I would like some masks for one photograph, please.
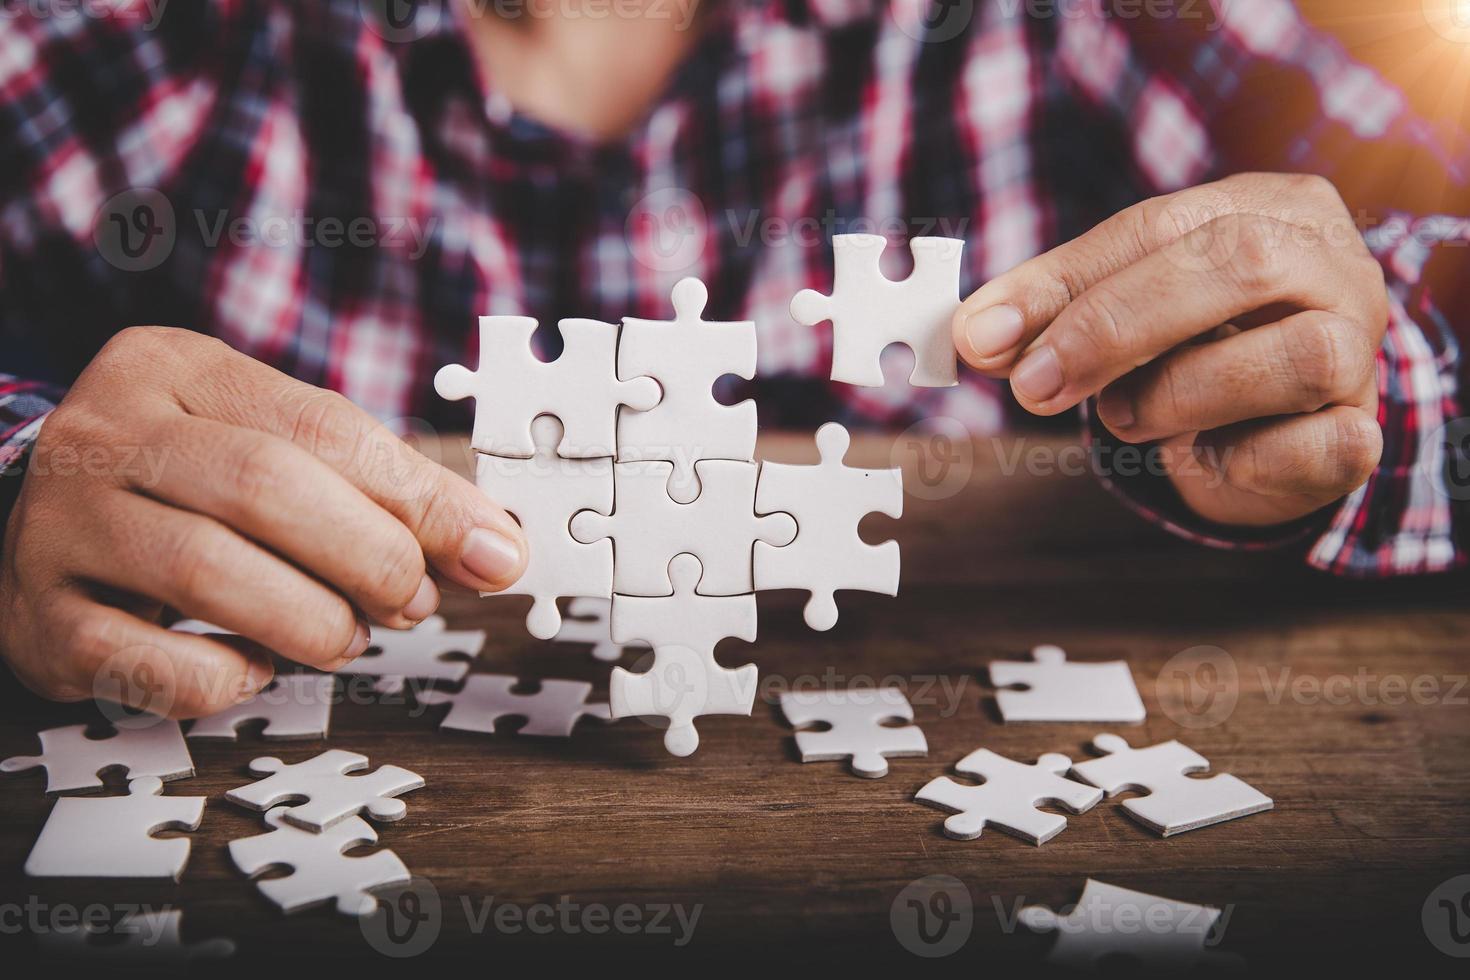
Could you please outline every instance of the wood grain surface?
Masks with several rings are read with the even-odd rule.
[[[1426,900],[1442,881],[1470,872],[1470,616],[1466,576],[1377,584],[1341,582],[1305,570],[1297,553],[1219,553],[1182,543],[1132,517],[1098,485],[1070,444],[1050,438],[958,443],[948,472],[909,439],[857,439],[849,463],[905,465],[908,494],[902,520],[871,516],[862,526],[869,541],[895,536],[904,550],[901,595],[839,594],[841,621],[829,634],[805,629],[798,593],[761,594],[759,642],[720,646],[724,664],[758,663],[763,685],[752,716],[701,719],[702,747],[687,760],[666,755],[657,729],[639,720],[583,725],[571,740],[438,733],[443,711],[342,684],[328,744],[419,771],[428,785],[406,797],[409,815],[379,835],[438,896],[437,937],[413,966],[464,955],[489,968],[513,961],[845,963],[914,968],[912,915],[890,913],[904,887],[930,874],[958,878],[971,907],[968,937],[944,963],[967,970],[1034,967],[1052,941],[1011,925],[1019,903],[1070,904],[1089,877],[1230,912],[1220,947],[1257,966],[1361,962],[1385,956],[1430,973],[1464,967],[1432,946],[1423,918]],[[1054,642],[1078,659],[1127,659],[1149,710],[1147,723],[1118,730],[1136,745],[1177,738],[1276,799],[1273,811],[1164,840],[1127,818],[1116,800],[1104,802],[1039,849],[993,830],[968,843],[943,837],[941,812],[911,802],[917,788],[978,746],[1027,761],[1052,750],[1080,759],[1100,725],[1000,725],[984,666]],[[324,908],[284,918],[227,861],[226,842],[262,831],[261,817],[223,800],[257,754],[297,761],[321,750],[321,743],[267,743],[248,728],[238,743],[191,743],[197,777],[168,784],[168,795],[207,795],[209,804],[180,884],[26,879],[20,868],[50,809],[39,771],[0,778],[0,939],[25,951],[33,941],[15,922],[99,902],[112,911],[132,903],[183,908],[186,939],[228,936],[240,945],[232,969],[277,956],[380,956],[358,923]],[[930,743],[928,758],[893,759],[885,779],[857,779],[840,763],[800,764],[775,696],[792,685],[902,684]],[[486,627],[492,636],[476,670],[592,680],[604,698],[608,668],[580,648],[530,640],[521,624],[529,600],[451,597],[443,609],[452,627]],[[93,707],[41,703],[5,678],[0,756],[34,753],[37,729],[96,717]],[[809,438],[766,438],[764,459],[811,459]],[[463,470],[463,442],[428,447]],[[670,910],[699,915],[690,933]]]

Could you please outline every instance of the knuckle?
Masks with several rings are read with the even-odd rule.
[[[1128,351],[1127,341],[1122,325],[1127,304],[1105,284],[1099,284],[1081,295],[1068,309],[1068,317],[1071,322],[1071,332],[1078,336],[1098,355],[1112,359]]]
[[[424,558],[415,540],[405,531],[395,532],[383,546],[383,555],[371,566],[374,570],[368,586],[370,595],[386,609],[395,612],[402,609],[414,598],[426,569]]]
[[[242,501],[279,500],[287,464],[280,449],[269,441],[262,439],[255,442],[234,458],[232,471],[229,475],[230,485],[236,499]]]
[[[1303,324],[1301,329],[1290,333],[1288,357],[1302,393],[1310,403],[1309,408],[1314,409],[1350,396],[1360,389],[1367,378],[1369,363],[1366,344],[1359,329],[1347,321],[1333,317],[1312,318]]]
[[[295,397],[295,403],[291,408],[290,440],[317,457],[328,460],[351,460],[364,433],[352,403],[340,394],[326,389],[307,388]]]
[[[1336,421],[1335,448],[1332,455],[1335,465],[1338,488],[1345,492],[1351,492],[1366,482],[1379,465],[1383,447],[1381,428],[1376,421],[1365,413],[1356,412],[1340,413]]]
[[[1228,219],[1229,228],[1215,240],[1230,251],[1225,265],[1243,291],[1250,295],[1271,295],[1279,291],[1284,281],[1284,270],[1272,221],[1253,215],[1243,215]]]
[[[168,576],[177,597],[186,601],[217,594],[219,587],[227,580],[224,555],[228,544],[228,533],[207,522],[197,522],[178,535],[170,554]]]
[[[311,616],[299,635],[300,655],[306,663],[317,666],[329,664],[339,659],[349,647],[356,633],[356,620],[345,601],[336,600],[318,614]]]
[[[1268,455],[1257,440],[1248,440],[1243,444],[1232,447],[1225,468],[1225,482],[1238,489],[1250,493],[1264,493],[1272,486],[1274,467]]]

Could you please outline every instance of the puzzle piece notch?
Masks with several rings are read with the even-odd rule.
[[[155,839],[151,835],[162,830],[196,830],[201,823],[205,797],[162,797],[163,782],[156,776],[131,779],[126,796],[102,797],[66,797],[57,800],[24,866],[27,874],[34,877],[92,877],[165,878],[177,881],[189,859],[190,841],[186,839]]]
[[[1172,975],[1207,964],[1226,971],[1242,969],[1245,961],[1234,954],[1211,952],[1208,946],[1221,912],[1211,907],[1167,899],[1088,879],[1078,904],[1064,915],[1044,906],[1027,906],[1020,911],[1019,921],[1034,932],[1059,934],[1046,958],[1050,965],[1085,972],[1097,972],[1104,958],[1120,957],[1128,959],[1130,969],[1145,975]]]
[[[659,403],[662,389],[650,376],[618,378],[618,326],[589,319],[564,319],[558,324],[564,344],[561,356],[550,363],[537,358],[531,344],[538,322],[531,317],[495,315],[479,317],[480,365],[474,372],[461,365],[447,365],[436,372],[435,389],[445,400],[477,399],[472,445],[479,452],[502,456],[528,458],[536,451],[530,424],[539,415],[555,415],[564,429],[555,451],[563,458],[612,457],[616,448],[618,407],[622,405],[647,411]]]
[[[126,967],[180,964],[199,959],[220,959],[232,956],[236,948],[234,942],[223,937],[184,944],[180,935],[181,910],[163,909],[125,914],[110,930],[103,931],[84,924],[70,931],[50,930],[37,933],[36,938],[42,950],[49,955],[69,959],[89,959],[110,961]],[[122,941],[105,942],[97,941],[102,936],[122,936]]]
[[[821,462],[815,465],[762,463],[755,501],[756,513],[783,512],[795,517],[797,536],[782,547],[759,541],[753,545],[753,580],[756,590],[799,589],[811,593],[803,615],[808,626],[816,630],[829,630],[839,618],[834,592],[843,588],[897,595],[900,573],[900,548],[894,539],[875,546],[864,542],[857,532],[860,521],[874,511],[899,519],[903,507],[902,474],[899,469],[867,470],[845,466],[843,461],[851,440],[845,427],[831,421],[818,429],[815,439]]]
[[[588,597],[576,597],[571,600],[567,608],[567,616],[563,617],[561,627],[554,638],[556,643],[577,644],[591,644],[591,655],[600,662],[616,662],[628,651],[649,649],[646,642],[635,640],[625,644],[618,643],[611,638],[611,599]]]
[[[831,296],[807,288],[797,293],[790,303],[791,316],[799,323],[810,327],[827,320],[833,322],[832,380],[862,386],[881,387],[884,382],[880,361],[883,350],[891,343],[903,343],[914,353],[914,365],[908,382],[913,386],[948,387],[958,384],[951,321],[960,304],[959,281],[964,244],[962,240],[933,237],[915,237],[908,242],[914,261],[912,273],[902,281],[889,280],[881,271],[881,257],[888,241],[881,235],[853,234],[833,236],[834,284]]]
[[[544,415],[532,423],[537,454],[528,462],[480,456],[476,483],[489,496],[518,519],[528,542],[528,562],[519,580],[498,594],[533,596],[533,606],[527,618],[528,631],[537,639],[551,639],[561,627],[561,617],[555,601],[561,596],[611,597],[614,584],[614,543],[610,540],[583,541],[572,535],[573,518],[582,514],[611,515],[614,509],[614,475],[611,459],[565,460],[554,454],[560,422]]]
[[[361,754],[332,748],[304,762],[289,765],[274,757],[259,757],[250,762],[251,773],[264,777],[253,783],[228,791],[226,797],[229,801],[260,811],[266,811],[285,801],[304,798],[307,802],[286,808],[284,819],[299,827],[318,833],[361,812],[365,812],[375,820],[387,822],[401,820],[406,814],[407,804],[396,796],[423,787],[424,779],[416,773],[393,765],[384,765],[370,773],[352,775],[368,767],[369,759]]]
[[[1145,720],[1146,711],[1126,661],[1094,662],[1069,662],[1066,654],[1059,646],[1043,645],[1032,649],[1032,661],[994,661],[989,666],[990,679],[996,687],[1003,688],[1013,685],[1026,685],[1028,690],[998,690],[996,696],[997,706],[1005,722],[1101,722],[1140,723]]]
[[[1174,740],[1135,750],[1120,735],[1098,734],[1091,744],[1104,756],[1076,764],[1072,771],[1080,779],[1103,790],[1110,798],[1126,791],[1142,791],[1148,795],[1123,801],[1122,807],[1130,816],[1166,837],[1271,809],[1274,801],[1235,776],[1224,773],[1205,778],[1191,778],[1190,774],[1209,770],[1209,760]]]
[[[750,715],[756,691],[759,672],[753,663],[731,670],[717,664],[713,649],[722,639],[733,637],[752,642],[756,639],[756,602],[753,594],[730,596],[702,596],[695,591],[701,576],[700,562],[692,555],[680,554],[669,565],[674,594],[660,597],[614,596],[612,610],[612,637],[619,644],[642,639],[654,648],[651,669],[637,675],[617,666],[611,673],[609,701],[613,718],[662,716],[669,721],[663,744],[670,753],[683,758],[696,750],[700,739],[693,722],[699,716],[719,714]]]
[[[749,399],[728,407],[714,398],[713,387],[720,378],[731,375],[752,380],[756,370],[757,335],[754,321],[720,322],[702,320],[708,297],[706,285],[697,278],[686,277],[674,285],[671,296],[676,318],[670,322],[625,317],[618,352],[619,377],[652,376],[661,386],[662,397],[654,408],[620,412],[617,429],[619,462],[660,460],[672,463],[667,492],[677,502],[690,503],[698,496],[700,483],[694,464],[705,459],[753,461],[758,423],[756,403]]]
[[[365,856],[347,856],[344,851],[378,842],[377,834],[361,817],[351,816],[316,834],[291,824],[289,807],[275,807],[267,812],[264,819],[273,829],[266,833],[229,842],[231,860],[241,872],[252,878],[275,866],[290,866],[291,875],[257,882],[262,894],[287,914],[333,900],[339,913],[354,916],[369,915],[378,905],[370,890],[410,881],[408,869],[393,851],[384,849]]]
[[[265,721],[262,736],[267,739],[285,740],[300,739],[324,739],[327,735],[335,685],[332,675],[312,673],[279,674],[266,689],[249,699],[210,716],[196,720],[189,729],[186,737],[236,741],[240,727],[254,721]]]
[[[674,588],[669,572],[672,560],[683,553],[695,556],[702,571],[696,591],[703,596],[735,596],[753,593],[755,586],[752,574],[753,546],[758,542],[776,545],[792,543],[799,533],[796,521],[787,513],[756,514],[755,505],[759,468],[753,463],[724,460],[704,460],[695,464],[701,492],[692,503],[679,503],[667,494],[672,464],[659,461],[615,464],[614,471],[614,505],[610,515],[587,510],[574,516],[569,529],[574,540],[590,544],[610,538],[613,551],[612,593],[649,597],[669,596]]]
[[[610,705],[586,701],[593,687],[587,682],[555,679],[540,680],[537,692],[520,694],[514,690],[520,683],[516,677],[507,675],[475,674],[467,678],[462,690],[455,692],[428,690],[420,693],[419,700],[426,705],[450,704],[450,709],[440,725],[441,729],[494,734],[496,721],[512,717],[525,718],[525,723],[518,731],[522,736],[569,737],[582,716],[611,722]]]
[[[927,741],[918,726],[891,727],[883,723],[897,719],[913,722],[913,709],[900,690],[893,688],[783,693],[780,700],[782,711],[789,723],[798,728],[818,723],[827,723],[831,727],[824,731],[796,731],[795,740],[803,762],[842,760],[850,757],[852,772],[867,779],[886,776],[889,768],[885,757],[919,757],[927,754]]]
[[[916,801],[957,812],[943,821],[945,835],[962,841],[978,838],[988,824],[1039,846],[1065,829],[1066,818],[1036,809],[1042,805],[1058,805],[1077,815],[1088,811],[1104,797],[1099,789],[1063,777],[1072,764],[1067,756],[1055,753],[1044,754],[1035,764],[1022,764],[982,748],[964,757],[954,768],[958,772],[984,781],[978,786],[963,785],[947,777],[934,778],[916,793]]]
[[[339,672],[345,674],[375,677],[374,690],[381,694],[394,695],[400,693],[408,680],[459,682],[470,670],[470,661],[482,651],[487,635],[484,630],[449,631],[444,617],[433,615],[408,630],[374,629],[367,651]],[[450,654],[465,653],[468,659],[451,659]]]
[[[192,760],[177,721],[156,719],[154,723],[116,730],[106,738],[95,739],[87,737],[87,725],[79,724],[44,730],[37,734],[42,749],[39,755],[10,757],[0,762],[0,772],[12,773],[39,767],[46,769],[48,794],[84,790],[100,790],[104,785],[97,773],[110,768],[126,768],[129,778],[148,777],[171,780],[194,776]]]

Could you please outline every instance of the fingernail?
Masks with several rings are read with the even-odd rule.
[[[356,659],[369,647],[371,639],[371,632],[367,623],[359,619],[356,624],[356,628],[353,639],[343,654],[343,661],[349,661]]]
[[[425,575],[422,579],[414,597],[403,609],[402,613],[404,617],[414,623],[418,623],[426,619],[436,611],[440,603],[440,593],[437,586],[429,576]]]
[[[1061,392],[1064,382],[1059,362],[1055,354],[1049,346],[1043,346],[1026,355],[1011,373],[1011,383],[1014,390],[1025,399],[1039,403],[1050,400]]]
[[[247,696],[253,696],[263,690],[270,683],[274,676],[273,664],[266,662],[252,662],[248,668],[246,676]]]
[[[1104,424],[1113,429],[1130,429],[1136,422],[1132,399],[1122,392],[1107,389],[1098,400],[1098,414]]]
[[[518,572],[523,560],[520,546],[502,534],[485,528],[475,528],[467,536],[461,556],[461,563],[469,574],[488,586],[497,587],[507,585]]]
[[[1024,330],[1024,319],[1020,310],[1011,305],[1001,305],[982,310],[969,316],[965,322],[965,337],[974,355],[982,359],[994,358],[1020,343]]]

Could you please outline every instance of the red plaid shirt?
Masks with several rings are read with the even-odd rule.
[[[626,139],[596,147],[520,116],[479,77],[460,19],[489,12],[489,2],[418,3],[409,21],[380,19],[376,2],[231,0],[167,6],[155,24],[151,4],[118,2],[8,17],[0,34],[0,370],[0,465],[16,457],[47,407],[34,378],[63,388],[113,332],[133,323],[168,323],[205,331],[310,383],[336,388],[376,415],[463,429],[466,407],[437,401],[430,382],[438,365],[472,359],[477,314],[662,317],[674,281],[695,274],[709,283],[712,316],[755,319],[759,329],[758,399],[764,425],[810,425],[827,419],[893,425],[946,415],[980,432],[997,430],[1011,410],[1003,389],[972,375],[955,389],[909,389],[896,363],[884,388],[854,388],[827,381],[831,331],[794,325],[786,305],[798,289],[831,285],[831,233],[946,234],[967,239],[962,288],[968,290],[1139,200],[1243,170],[1314,171],[1350,186],[1355,173],[1432,173],[1452,193],[1465,193],[1465,171],[1389,86],[1303,22],[1288,0],[1177,3],[1164,19],[1105,17],[1096,3],[1029,5],[1021,0],[726,0],[710,12],[705,37],[654,108]],[[1467,519],[1443,431],[1457,415],[1455,336],[1419,282],[1432,247],[1466,239],[1464,223],[1420,219],[1446,204],[1362,196],[1371,244],[1387,270],[1394,311],[1380,361],[1385,458],[1370,483],[1310,525],[1312,564],[1356,576],[1443,570],[1464,560]],[[1239,536],[1193,523],[1156,481],[1117,482],[1120,492],[1159,521],[1202,540],[1240,541]]]

